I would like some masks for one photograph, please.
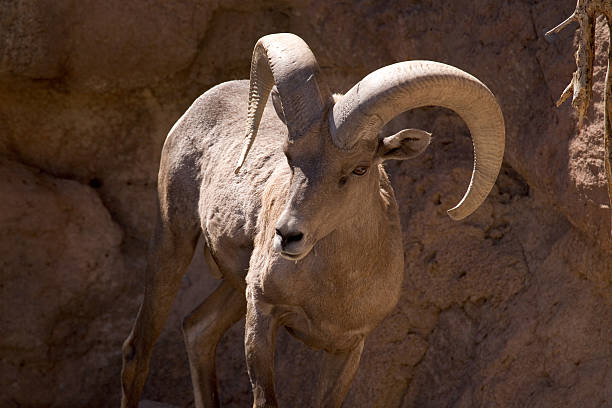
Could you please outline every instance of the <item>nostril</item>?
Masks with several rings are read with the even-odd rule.
[[[283,247],[289,244],[294,242],[298,242],[302,240],[304,236],[304,234],[300,232],[289,232],[283,233],[281,229],[277,228],[276,227],[275,231],[277,235],[281,238],[281,244]]]
[[[292,234],[288,236],[284,239],[287,242],[285,243],[297,242],[303,239],[303,233],[299,232],[298,233]]]

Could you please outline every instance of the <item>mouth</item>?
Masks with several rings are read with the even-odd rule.
[[[301,253],[292,253],[284,251],[281,251],[280,254],[283,258],[290,260],[297,261],[303,258],[305,254]]]

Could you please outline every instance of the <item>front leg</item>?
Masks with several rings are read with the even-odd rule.
[[[331,353],[327,352],[324,354],[323,365],[317,392],[316,406],[322,408],[336,408],[341,406],[348,391],[359,364],[364,345],[364,338],[361,338],[353,348],[345,352],[337,353]]]
[[[247,287],[246,295],[247,299],[247,308],[245,328],[245,352],[248,371],[252,386],[254,397],[253,408],[270,408],[278,406],[275,395],[274,386],[274,351],[276,335],[278,324],[277,320],[272,314],[272,306],[257,299],[254,288]]]

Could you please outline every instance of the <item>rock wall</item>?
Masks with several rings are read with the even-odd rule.
[[[603,123],[602,102],[608,35],[604,24],[598,24],[594,104],[581,131],[569,106],[553,106],[574,71],[572,31],[567,29],[549,44],[542,35],[571,13],[576,1],[367,0],[351,2],[312,0],[127,2],[118,0],[10,0],[0,2],[0,323],[0,406],[117,406],[120,398],[120,345],[128,333],[141,299],[144,255],[153,220],[157,166],[165,134],[198,94],[221,81],[248,77],[250,54],[257,37],[287,30],[303,37],[317,55],[325,76],[335,91],[344,91],[373,69],[405,59],[431,59],[455,65],[479,77],[498,96],[507,123],[507,143],[504,167],[494,190],[480,210],[463,222],[452,222],[444,213],[465,191],[472,165],[471,141],[462,120],[447,110],[429,108],[407,113],[390,125],[388,131],[409,125],[434,132],[432,147],[418,159],[388,166],[401,205],[407,273],[400,305],[370,337],[345,407],[612,407],[612,277],[610,223],[603,166]],[[209,274],[198,250],[155,352],[144,398],[179,405],[192,404],[191,385],[179,327],[181,318],[218,284]],[[277,348],[277,386],[282,406],[310,406],[320,356],[282,331]],[[224,407],[246,407],[252,402],[244,360],[241,323],[229,331],[218,349],[218,371]]]

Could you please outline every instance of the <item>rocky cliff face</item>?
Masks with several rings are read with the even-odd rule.
[[[431,59],[455,65],[479,77],[498,96],[508,127],[505,163],[496,186],[482,208],[464,222],[452,222],[444,213],[465,191],[472,165],[471,141],[459,117],[442,109],[421,109],[404,115],[388,127],[416,126],[434,133],[433,145],[419,159],[388,165],[401,206],[406,260],[406,276],[401,304],[367,340],[365,354],[345,405],[363,407],[612,407],[612,255],[603,160],[602,95],[608,34],[603,24],[598,25],[595,104],[580,132],[570,108],[553,106],[574,71],[572,30],[564,31],[554,43],[546,43],[542,33],[572,13],[575,1],[383,1],[367,0],[349,3],[308,0],[163,2],[8,0],[0,5],[0,328],[0,406],[117,406],[120,396],[120,344],[127,335],[141,299],[144,255],[153,220],[157,168],[164,136],[189,104],[209,87],[225,80],[248,77],[251,48],[261,35],[286,30],[300,35],[312,47],[333,90],[343,92],[373,69],[406,59]],[[198,250],[154,355],[144,398],[182,405],[192,402],[189,374],[179,328],[181,318],[216,286]],[[282,332],[277,346],[277,385],[283,406],[309,406],[320,356]],[[218,350],[218,367],[223,405],[231,407],[250,406],[251,394],[243,356],[242,327],[239,323],[227,334]]]

